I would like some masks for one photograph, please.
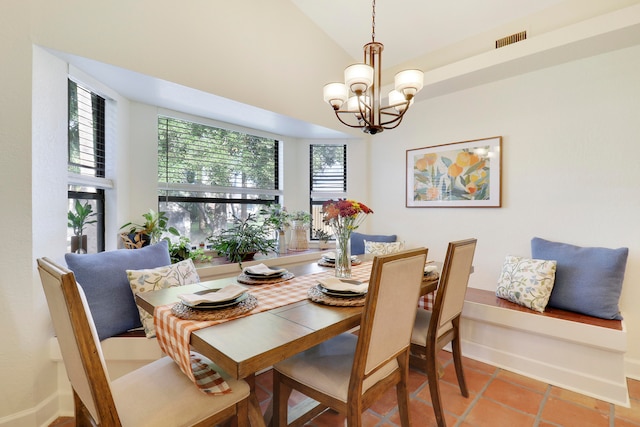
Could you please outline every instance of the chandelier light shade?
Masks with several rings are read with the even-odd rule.
[[[348,66],[344,72],[344,83],[336,82],[325,85],[323,91],[325,101],[331,105],[339,121],[349,127],[361,129],[365,132],[374,135],[386,129],[393,129],[400,124],[406,112],[413,103],[414,97],[423,87],[424,73],[420,70],[411,69],[398,72],[395,76],[394,82],[395,89],[388,94],[388,103],[382,107],[381,98],[381,55],[384,48],[383,44],[375,41],[375,0],[372,1],[372,41],[364,46],[364,63],[359,63]]]

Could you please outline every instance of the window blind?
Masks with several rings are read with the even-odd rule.
[[[68,169],[70,173],[86,177],[105,178],[105,99],[98,95],[70,80],[68,83],[69,97]]]
[[[312,144],[310,147],[310,190],[312,199],[327,199],[332,198],[345,197],[347,184],[346,153],[346,145]]]
[[[279,146],[276,140],[167,117],[158,117],[158,179],[160,188],[165,190],[214,193],[263,194],[280,195],[278,179],[278,158]]]

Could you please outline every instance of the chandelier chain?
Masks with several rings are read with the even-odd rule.
[[[375,42],[375,0],[373,0],[372,3],[372,42]]]

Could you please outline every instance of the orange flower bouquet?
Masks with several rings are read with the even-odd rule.
[[[337,277],[346,278],[351,277],[351,265],[350,242],[351,233],[359,227],[368,214],[373,214],[372,210],[364,204],[353,200],[345,199],[339,199],[335,201],[331,199],[323,204],[323,222],[330,226],[335,237],[336,243],[336,248],[335,269]]]

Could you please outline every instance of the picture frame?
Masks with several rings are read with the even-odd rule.
[[[491,137],[406,150],[406,207],[501,207],[501,196],[502,136]]]

